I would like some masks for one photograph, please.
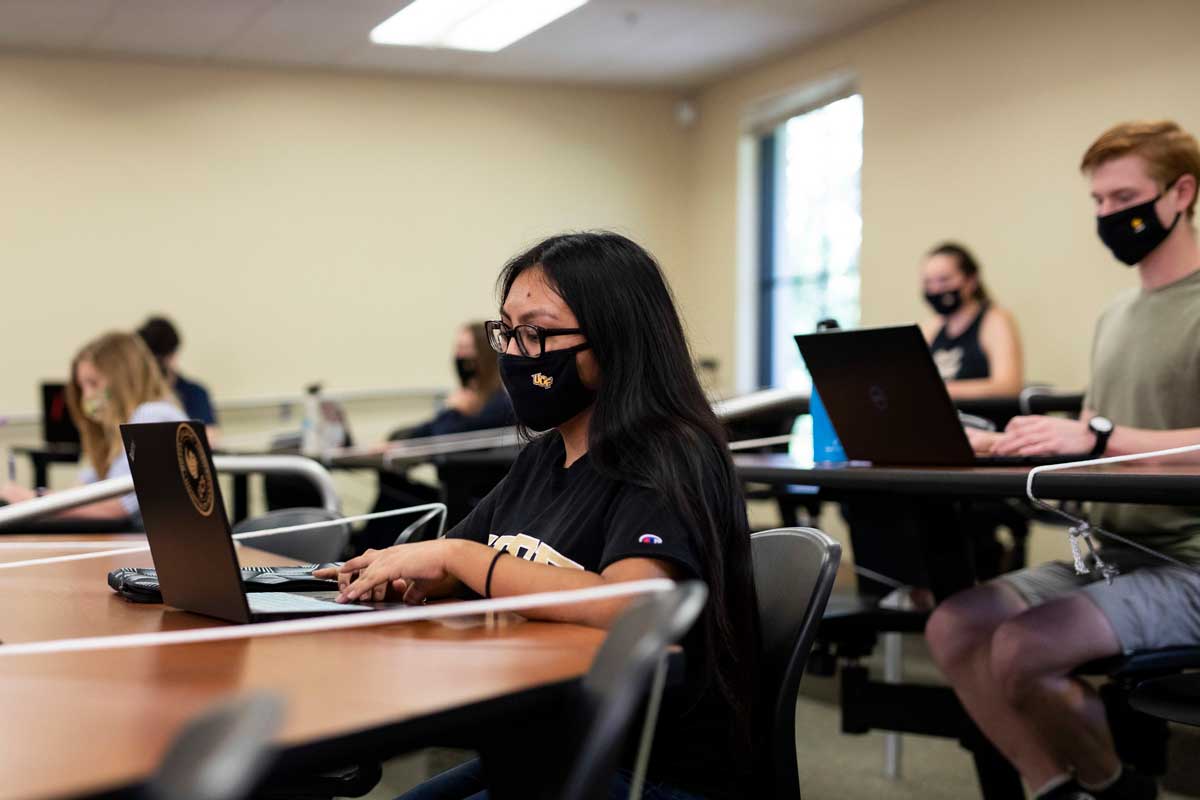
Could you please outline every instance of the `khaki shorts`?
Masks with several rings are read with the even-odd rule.
[[[1169,564],[1136,551],[1109,547],[1101,551],[1101,558],[1119,568],[1120,573],[1109,586],[1096,572],[1078,576],[1071,562],[1053,561],[1005,575],[997,579],[1011,586],[1033,607],[1058,597],[1079,591],[1095,604],[1109,621],[1125,653],[1170,647],[1200,645],[1200,573]]]

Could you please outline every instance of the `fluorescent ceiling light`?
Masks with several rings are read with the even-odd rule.
[[[446,48],[490,52],[499,51],[579,7],[589,0],[415,0],[411,4],[377,26],[370,33],[371,41],[378,44]]]

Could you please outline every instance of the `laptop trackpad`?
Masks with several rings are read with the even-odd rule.
[[[340,604],[299,594],[279,592],[261,592],[246,594],[250,610],[254,614],[290,614],[295,613],[310,614],[343,613],[373,610],[370,606],[354,604]]]

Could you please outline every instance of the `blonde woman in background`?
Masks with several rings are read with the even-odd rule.
[[[185,419],[155,360],[142,340],[132,333],[110,332],[85,345],[72,360],[69,382],[66,393],[69,412],[80,432],[83,466],[78,480],[83,484],[130,475],[119,431],[119,424],[180,421]],[[131,493],[62,512],[59,516],[97,519],[119,519],[139,516],[136,494]],[[10,484],[0,489],[0,499],[11,504],[34,498],[39,493],[22,486]]]

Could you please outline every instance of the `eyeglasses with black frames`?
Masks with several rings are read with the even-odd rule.
[[[502,354],[507,352],[510,340],[515,339],[519,350],[526,357],[537,358],[545,352],[545,340],[549,337],[583,333],[581,328],[546,328],[530,324],[523,324],[511,327],[499,320],[486,321],[484,325],[488,341],[494,351]]]

